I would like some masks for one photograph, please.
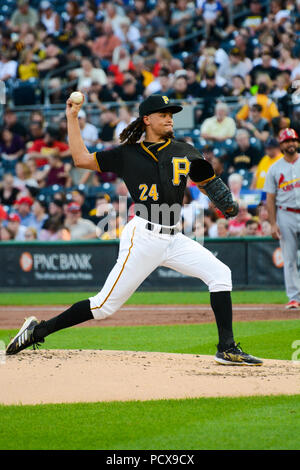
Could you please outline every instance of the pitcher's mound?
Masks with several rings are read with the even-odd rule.
[[[256,367],[242,366],[224,366],[217,364],[212,356],[147,352],[87,350],[26,350],[15,356],[6,356],[0,365],[1,380],[0,397],[0,404],[35,404],[108,401],[119,400],[123,401],[132,400],[169,399],[208,397],[292,394],[300,393],[300,362],[272,360],[265,360],[263,366]]]

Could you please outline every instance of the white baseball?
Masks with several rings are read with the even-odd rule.
[[[81,92],[75,91],[76,92],[72,92],[70,96],[71,101],[76,104],[80,104],[83,100],[83,94]]]

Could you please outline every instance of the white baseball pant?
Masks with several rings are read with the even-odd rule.
[[[117,311],[136,290],[139,286],[157,267],[162,266],[175,270],[185,275],[201,279],[208,287],[210,292],[228,291],[232,290],[231,270],[208,250],[197,242],[187,237],[180,232],[175,235],[160,234],[161,225],[154,224],[154,231],[149,231],[146,227],[147,221],[142,218],[135,216],[125,227],[121,235],[119,253],[117,261],[100,292],[89,299],[92,313],[95,319],[103,319]]]

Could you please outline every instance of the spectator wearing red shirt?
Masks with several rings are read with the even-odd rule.
[[[49,163],[49,156],[54,155],[58,156],[62,158],[66,157],[71,156],[69,146],[65,143],[58,140],[58,134],[55,128],[49,127],[46,131],[44,138],[35,140],[32,146],[28,149],[27,158],[35,158],[37,167],[39,168]]]
[[[65,187],[66,186],[70,186],[71,182],[70,174],[71,167],[71,163],[64,163],[59,155],[53,155],[53,154],[49,156],[49,164],[45,166],[45,168],[41,173],[41,177],[43,181],[43,185],[47,187],[57,184],[57,185]]]
[[[244,230],[245,230],[246,222],[252,218],[250,213],[249,213],[247,208],[247,204],[244,203],[240,201],[239,206],[239,211],[236,217],[232,219],[231,218],[228,225],[229,235],[232,236],[243,236]]]

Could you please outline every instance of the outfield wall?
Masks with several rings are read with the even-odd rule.
[[[39,291],[48,290],[99,290],[104,283],[117,258],[119,244],[118,240],[108,241],[92,240],[94,241],[62,242],[0,242],[0,249],[1,268],[0,273],[0,290],[34,290]],[[234,288],[245,289],[284,289],[282,257],[278,242],[270,238],[248,238],[208,239],[204,241],[204,246],[231,268]],[[158,291],[167,290],[181,291],[200,290],[206,290],[204,283],[195,278],[188,277],[174,271],[159,266],[144,282],[138,290]]]

